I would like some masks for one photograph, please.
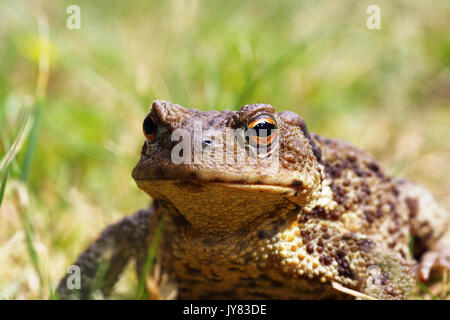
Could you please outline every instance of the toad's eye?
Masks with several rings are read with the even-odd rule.
[[[146,138],[149,142],[151,142],[156,138],[158,126],[155,118],[150,112],[146,117],[143,123],[143,131]]]
[[[270,116],[264,115],[258,117],[250,122],[247,126],[245,134],[246,141],[251,145],[257,147],[262,147],[271,145],[276,139],[278,134],[278,127],[275,119]]]

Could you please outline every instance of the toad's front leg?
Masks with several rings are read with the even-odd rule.
[[[148,247],[157,224],[157,217],[154,213],[155,207],[145,210],[141,210],[130,216],[124,218],[118,222],[110,225],[103,231],[99,238],[86,249],[78,258],[74,265],[78,267],[80,272],[80,288],[74,288],[70,285],[71,275],[67,274],[60,282],[57,289],[57,293],[61,299],[89,299],[96,289],[100,289],[105,297],[110,294],[122,271],[131,259],[144,260],[148,251]]]

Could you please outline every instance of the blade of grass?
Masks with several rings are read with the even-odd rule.
[[[447,270],[446,269],[443,273],[441,287],[441,299],[443,299],[443,300],[447,299],[448,285],[448,277],[449,271]]]
[[[30,133],[29,140],[27,146],[24,151],[25,153],[21,167],[21,172],[20,181],[26,182],[28,179],[33,158],[36,149],[38,138],[40,124],[41,112],[41,107],[44,103],[41,101],[37,101],[36,106],[33,112],[34,122]]]
[[[35,121],[32,128],[28,145],[23,162],[22,169],[21,180],[25,182],[28,178],[33,158],[36,148],[38,139],[41,117],[42,110],[45,106],[46,92],[49,74],[49,48],[39,48],[39,65],[38,78],[36,88],[36,102],[34,112]],[[45,40],[41,43],[48,43],[49,41],[48,18],[43,14],[41,14],[37,17],[39,38]]]
[[[409,243],[408,245],[410,256],[411,257],[413,258],[414,254],[414,245],[415,237],[412,235],[411,234]]]
[[[4,195],[5,190],[8,177],[9,173],[9,167],[10,169],[9,165],[6,170],[3,178],[2,181],[0,188],[0,207],[1,207]]]
[[[35,248],[34,243],[34,230],[33,225],[30,219],[29,214],[28,208],[24,206],[21,211],[21,216],[25,232],[26,242],[28,250],[29,255],[31,259],[33,266],[38,276],[40,287],[41,297],[43,292],[43,284],[44,284],[42,272],[41,271],[39,257]]]
[[[419,288],[431,296],[432,300],[440,300],[439,297],[438,297],[432,293],[430,289],[423,283],[419,281],[418,280],[418,284]]]
[[[19,187],[19,208],[21,208],[21,218],[26,237],[26,242],[28,253],[36,273],[39,279],[40,289],[40,295],[42,299],[44,288],[44,278],[41,270],[39,258],[34,245],[34,229],[31,221],[27,204],[23,200],[27,193],[26,185],[37,144],[40,125],[40,119],[42,110],[45,104],[45,94],[48,82],[49,66],[49,55],[48,48],[39,47],[39,67],[37,84],[36,89],[36,101],[33,113],[34,120],[28,144],[25,150],[25,154],[21,169],[22,169],[20,179],[22,183]],[[48,40],[44,43],[48,43],[49,34],[47,17],[43,14],[39,14],[37,18],[39,39]]]
[[[109,267],[110,266],[109,261],[101,261],[98,266],[92,285],[91,290],[91,295],[88,299],[93,299],[92,294],[94,294],[97,292],[101,291],[102,288],[106,278]]]
[[[150,246],[145,264],[141,275],[140,276],[139,282],[136,295],[136,300],[141,300],[145,298],[145,286],[146,278],[151,270],[153,265],[158,245],[162,231],[163,227],[163,220],[160,220]]]
[[[44,283],[41,270],[40,269],[39,259],[38,255],[34,246],[34,231],[33,226],[31,220],[29,216],[28,204],[26,200],[27,196],[27,190],[25,185],[28,175],[27,170],[30,169],[26,167],[32,164],[28,160],[30,153],[30,147],[33,145],[29,142],[25,150],[26,154],[24,167],[26,171],[22,171],[20,178],[21,184],[19,184],[16,191],[18,194],[18,208],[20,208],[20,215],[24,229],[25,233],[25,237],[28,253],[32,262],[34,268],[39,278],[41,297],[43,292],[43,283]],[[27,127],[27,131],[22,131],[28,133],[34,131],[29,127],[36,128],[36,122],[35,118],[36,114],[35,111],[33,114],[29,115],[27,123],[30,123]],[[23,134],[22,133],[22,145],[27,135]],[[15,158],[11,158],[10,161],[11,161]],[[18,150],[14,153],[17,154]]]
[[[30,114],[28,110],[24,109],[19,117],[19,123],[20,123],[17,135],[11,146],[0,161],[0,179],[4,180],[7,171],[10,165],[15,158],[17,154],[23,146],[25,141],[29,134],[31,126],[34,122],[34,118]]]
[[[19,118],[19,123],[20,123],[17,135],[8,151],[4,155],[0,162],[0,178],[1,182],[0,191],[0,208],[3,201],[7,181],[11,166],[16,157],[18,153],[21,149],[30,131],[30,127],[31,127],[34,120],[27,109],[22,109]]]

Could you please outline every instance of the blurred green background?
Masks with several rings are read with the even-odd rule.
[[[245,1],[77,1],[0,1],[0,158],[10,157],[0,172],[0,299],[48,298],[67,267],[107,224],[148,204],[149,200],[135,185],[130,172],[137,161],[143,140],[141,124],[153,99],[165,99],[185,106],[203,109],[237,109],[244,104],[262,102],[274,105],[278,111],[291,110],[303,116],[310,130],[331,137],[342,138],[373,153],[390,172],[420,182],[428,187],[446,208],[450,209],[450,4],[448,0],[357,1]],[[125,276],[118,284],[116,297],[133,298],[136,280],[130,268]],[[66,27],[67,7],[75,3],[81,7],[81,30],[70,30]],[[381,7],[381,30],[368,30],[366,9],[371,3]],[[50,63],[46,72],[46,57]],[[14,141],[24,140],[14,147]],[[13,160],[14,149],[19,152]]]

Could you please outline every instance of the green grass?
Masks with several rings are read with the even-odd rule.
[[[373,153],[389,171],[427,185],[446,208],[450,210],[450,129],[450,3],[446,1],[380,1],[382,30],[371,31],[366,28],[366,8],[373,2],[350,0],[338,1],[180,1],[78,1],[81,11],[81,30],[70,30],[65,27],[67,6],[74,2],[65,1],[14,2],[0,1],[0,162],[0,259],[5,267],[0,269],[0,297],[7,299],[54,298],[53,291],[67,267],[107,224],[148,205],[149,200],[131,180],[131,170],[137,161],[142,143],[141,123],[153,99],[166,99],[186,106],[202,109],[237,109],[243,104],[259,102],[271,103],[279,110],[291,110],[302,115],[311,131],[347,140]],[[137,280],[130,267],[117,287],[116,297],[131,298],[136,296]]]
[[[140,300],[147,298],[147,294],[145,288],[146,275],[149,275],[155,262],[155,258],[158,244],[160,240],[161,235],[163,232],[163,221],[161,220],[158,225],[156,231],[150,244],[146,261],[141,275],[139,281],[137,288],[135,299]]]

